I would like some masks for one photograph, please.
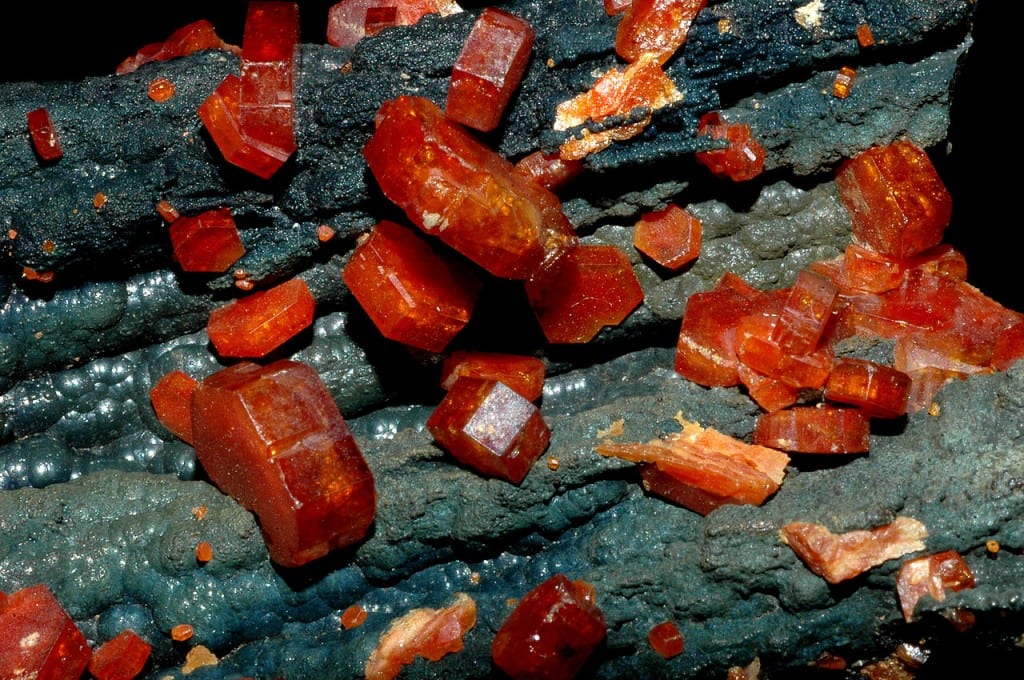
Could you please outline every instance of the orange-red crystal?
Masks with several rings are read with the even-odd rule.
[[[698,218],[673,203],[664,209],[644,214],[634,226],[633,239],[634,247],[660,265],[673,270],[677,270],[696,259],[700,251],[702,235],[702,224]]]
[[[62,146],[51,118],[47,109],[41,107],[27,112],[27,120],[31,141],[36,152],[43,161],[51,162],[60,159],[63,154]]]
[[[834,401],[859,407],[864,412],[871,417],[888,418],[898,417],[906,413],[911,384],[911,376],[894,368],[870,361],[850,358],[843,358],[836,361],[826,382],[823,394],[826,400]]]
[[[170,431],[185,442],[191,444],[193,439],[192,434],[191,397],[198,384],[196,380],[182,371],[174,370],[164,376],[154,384],[150,391],[149,396],[158,420]]]
[[[175,95],[175,87],[173,82],[163,77],[152,80],[149,84],[147,90],[149,98],[156,102],[163,102],[168,100]]]
[[[664,658],[670,659],[681,654],[684,648],[684,641],[682,635],[674,622],[669,620],[655,625],[648,631],[648,641],[653,650]]]
[[[327,18],[326,42],[336,47],[351,47],[364,37],[374,35],[390,25],[413,25],[419,22],[422,17],[428,14],[438,14],[445,16],[462,11],[458,4],[453,0],[343,0],[329,7]]]
[[[0,596],[0,678],[38,678],[42,680],[77,680],[85,670],[89,662],[92,652],[84,636],[47,586],[39,584]]]
[[[91,658],[88,665],[89,673],[97,680],[130,680],[136,677],[143,671],[151,653],[152,646],[130,629],[126,629],[96,649]]]
[[[743,123],[727,123],[718,112],[709,112],[701,117],[698,129],[698,135],[706,135],[716,140],[728,141],[728,146],[724,148],[697,152],[694,158],[717,176],[728,177],[734,181],[746,181],[758,176],[763,171],[765,156],[765,149],[752,135],[750,125]]]
[[[804,269],[799,273],[781,310],[778,319],[771,333],[771,340],[787,353],[803,355],[811,353],[816,349],[836,306],[839,289],[829,280]]]
[[[628,62],[634,62],[646,53],[653,53],[661,64],[666,62],[685,42],[692,23],[697,15],[707,4],[707,0],[633,0],[625,10],[618,27],[615,42],[616,52]]]
[[[853,84],[854,79],[856,75],[856,69],[846,66],[842,66],[834,77],[832,88],[832,93],[834,97],[842,99],[848,97]]]
[[[758,419],[753,436],[754,443],[773,448],[798,453],[821,454],[847,454],[868,452],[870,448],[870,418],[860,409],[816,405],[795,407],[762,414]]]
[[[311,325],[314,317],[315,301],[305,282],[300,279],[292,279],[269,289],[255,293],[229,303],[212,311],[207,326],[209,338],[220,356],[254,358],[263,357]]]
[[[204,212],[197,215],[182,217],[171,223],[168,229],[174,257],[184,271],[191,272],[217,273],[224,272],[244,254],[245,250],[230,209],[221,208]]]
[[[960,553],[954,550],[950,550],[908,560],[901,565],[896,577],[897,591],[903,616],[908,623],[912,620],[914,609],[922,596],[929,595],[937,602],[944,601],[946,590],[957,591],[975,587],[975,576]]]
[[[116,69],[117,75],[123,75],[134,71],[144,64],[155,61],[162,61],[190,54],[201,50],[216,49],[237,52],[237,48],[221,40],[209,20],[201,19],[185,25],[176,30],[164,41],[147,44],[134,55],[121,62]]]
[[[542,396],[545,376],[545,363],[537,357],[495,352],[488,352],[459,350],[448,356],[442,364],[441,385],[445,390],[449,390],[458,378],[466,376],[500,381],[530,401],[535,401]]]
[[[557,191],[583,172],[583,163],[579,160],[562,159],[558,152],[549,154],[538,150],[520,159],[514,166],[515,171],[552,191]]]

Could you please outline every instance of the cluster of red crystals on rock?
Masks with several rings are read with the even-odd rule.
[[[924,549],[923,541],[928,532],[921,522],[910,517],[898,516],[891,523],[869,530],[856,530],[836,535],[823,525],[803,522],[788,523],[780,529],[780,537],[812,571],[833,584],[847,580],[889,560]]]
[[[40,107],[27,113],[27,120],[30,137],[35,151],[43,161],[51,162],[60,159],[63,154],[62,147],[47,108]]]
[[[702,225],[699,219],[675,204],[671,204],[664,209],[644,214],[634,226],[633,237],[633,244],[635,248],[658,264],[672,270],[677,270],[696,259],[700,252],[702,237]]]
[[[908,623],[912,620],[914,609],[922,596],[929,595],[937,602],[944,601],[946,590],[958,591],[968,588],[973,588],[975,584],[975,575],[961,555],[954,549],[908,560],[901,565],[896,578],[897,588],[902,614]]]
[[[208,335],[218,354],[223,357],[248,358],[259,358],[265,356],[305,329],[312,325],[315,308],[315,301],[305,282],[300,279],[292,279],[269,289],[252,294],[217,308],[211,312],[207,326]]]
[[[464,376],[455,380],[444,398],[427,420],[426,426],[435,440],[457,460],[488,476],[501,478],[514,484],[520,483],[549,443],[550,431],[539,410],[532,402],[499,380]]]
[[[174,370],[164,376],[154,384],[150,391],[149,396],[158,419],[169,431],[190,445],[193,441],[192,432],[191,399],[193,393],[197,386],[197,381],[182,371]]]
[[[551,577],[525,595],[498,631],[492,643],[492,657],[495,664],[512,679],[543,678],[547,680],[569,680],[577,674],[597,646],[602,643],[606,635],[606,624],[602,613],[596,603],[594,589],[589,583],[581,580],[571,580],[560,573]]]
[[[643,291],[624,252],[613,245],[579,245],[527,281],[525,288],[532,309],[548,341],[552,343],[587,343],[604,327],[618,325],[643,301]]]
[[[88,664],[89,673],[97,680],[130,680],[138,676],[144,668],[149,658],[152,646],[131,630],[127,629],[95,650]]]
[[[453,67],[445,108],[446,115],[451,119],[477,130],[487,132],[494,130],[499,124],[505,109],[522,78],[529,60],[535,33],[527,21],[502,10],[488,7],[478,16]]]
[[[364,669],[366,680],[392,680],[399,675],[403,667],[413,662],[417,656],[432,661],[437,661],[447,654],[460,652],[464,646],[463,637],[476,625],[476,602],[466,593],[456,593],[453,604],[440,609],[423,608],[415,609],[394,621],[382,635],[378,644],[371,654]]]
[[[783,480],[789,457],[782,452],[762,446],[748,444],[710,428],[703,428],[696,423],[684,421],[682,431],[645,443],[623,443],[605,442],[594,449],[600,454],[641,463],[641,477],[647,490],[703,515],[724,504],[744,504],[761,505],[778,490]]]
[[[37,678],[49,680],[74,680],[80,677],[89,663],[92,652],[84,636],[46,585],[38,584],[8,594],[0,593],[0,678]]]
[[[390,221],[382,221],[358,243],[343,271],[343,280],[378,329],[386,337],[410,346],[433,352],[441,352],[466,325],[477,300],[481,283],[464,264],[447,253],[436,250],[413,230]]]
[[[443,362],[441,373],[441,386],[446,390],[450,389],[460,377],[470,377],[500,381],[529,401],[534,402],[542,396],[546,370],[544,362],[537,357],[495,352],[458,350],[450,354]]]
[[[342,415],[316,371],[303,363],[282,359],[264,367],[245,361],[211,374],[200,383],[192,397],[193,436],[197,457],[213,483],[258,516],[272,560],[285,567],[299,566],[363,539],[374,520],[376,498],[372,474]]]
[[[242,46],[240,76],[229,74],[197,110],[202,122],[227,161],[265,179],[271,177],[296,150],[294,131],[294,74],[299,31],[298,3],[255,0],[249,3]]]
[[[544,264],[554,261],[579,241],[559,202],[551,192],[515,171],[511,163],[471,136],[464,128],[445,118],[444,113],[427,98],[401,96],[383,103],[376,117],[376,129],[363,153],[384,195],[404,210],[409,219],[426,233],[435,235],[454,249],[496,276],[517,279],[529,278]]]
[[[238,48],[223,41],[217,34],[212,24],[204,18],[181,27],[173,32],[165,41],[146,44],[134,55],[121,62],[116,68],[116,74],[123,75],[133,72],[146,63],[168,60],[204,50],[215,49],[237,52]]]
[[[722,118],[720,113],[713,111],[703,115],[699,121],[698,135],[706,135],[716,140],[723,140],[728,142],[727,148],[696,152],[695,159],[710,170],[715,176],[728,177],[734,181],[746,181],[758,176],[764,169],[765,151],[762,145],[752,137],[750,126],[744,123],[729,123]]]
[[[221,208],[207,211],[193,216],[182,217],[173,221],[168,228],[174,258],[185,272],[217,273],[224,272],[244,254],[245,250],[230,209]]]
[[[660,63],[665,63],[685,42],[691,25],[696,16],[707,5],[707,0],[633,0],[625,11],[619,24],[615,41],[616,52],[628,62],[636,61],[645,54],[653,54]]]
[[[374,36],[388,26],[413,25],[419,22],[422,17],[428,14],[450,15],[463,11],[454,0],[343,0],[329,7],[327,18],[326,42],[336,47],[351,47],[365,36]]]
[[[648,641],[653,650],[664,658],[670,659],[681,654],[684,648],[684,640],[676,624],[672,621],[664,621],[652,627],[648,633]]]

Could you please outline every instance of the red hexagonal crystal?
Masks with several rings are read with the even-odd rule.
[[[765,151],[762,145],[751,136],[751,130],[749,124],[725,122],[718,112],[709,112],[701,117],[698,129],[698,135],[707,135],[716,140],[726,140],[728,144],[727,148],[697,152],[694,158],[717,176],[728,177],[734,181],[745,181],[756,177],[763,171]]]
[[[519,484],[549,443],[550,431],[536,406],[500,381],[460,376],[450,388],[446,396],[427,420],[426,425],[435,440],[456,459],[486,475],[502,478],[514,484]]]
[[[487,6],[476,20],[454,65],[444,111],[449,118],[477,130],[488,132],[496,128],[512,95],[518,87],[528,64],[535,33],[527,21],[500,9]]]
[[[618,27],[615,43],[616,52],[629,63],[635,61],[644,53],[654,53],[662,64],[667,61],[685,42],[692,23],[698,12],[706,6],[708,0],[633,0],[623,15]]]
[[[121,62],[114,71],[120,76],[134,71],[144,64],[156,61],[162,61],[190,54],[201,50],[214,49],[237,52],[238,48],[223,41],[217,34],[214,27],[208,20],[200,19],[176,29],[166,40],[145,45],[134,55]]]
[[[939,244],[951,217],[952,199],[927,154],[909,140],[903,139],[886,146],[873,147],[842,164],[836,174],[835,181],[842,201],[852,217],[854,238],[860,243],[880,253],[899,258],[909,257]]]
[[[47,109],[41,107],[27,112],[27,120],[31,141],[36,152],[43,161],[55,161],[61,158],[63,153],[61,144]]]
[[[231,212],[227,207],[208,211],[192,216],[181,217],[173,222],[168,228],[174,258],[184,271],[191,272],[220,273],[225,271],[244,254],[245,250]]]
[[[618,325],[643,301],[643,292],[627,257],[619,248],[609,245],[580,245],[527,281],[525,289],[532,309],[548,341],[552,343],[588,343],[603,327]]]
[[[441,352],[467,323],[478,296],[480,284],[474,275],[459,261],[434,249],[414,231],[390,221],[382,221],[357,245],[343,272],[343,280],[384,337],[432,352]]]
[[[908,560],[901,565],[896,578],[897,588],[902,614],[908,623],[912,620],[914,610],[921,597],[926,594],[931,596],[936,602],[944,601],[946,590],[958,591],[975,586],[975,575],[958,551],[949,550]]]
[[[672,270],[676,270],[696,259],[700,251],[702,235],[702,225],[699,219],[676,205],[672,204],[662,210],[644,214],[634,226],[633,239],[634,247],[657,263]]]
[[[263,357],[312,324],[315,310],[315,301],[305,282],[300,279],[293,279],[274,287],[231,302],[212,311],[207,326],[207,331],[211,341],[220,356],[254,358]]]
[[[784,352],[802,355],[808,354],[815,350],[836,306],[838,289],[830,280],[804,269],[798,275],[771,334],[771,340],[779,345]]]
[[[175,435],[187,443],[191,444],[193,439],[192,434],[191,397],[198,384],[196,380],[182,371],[174,370],[164,376],[154,384],[149,393],[150,398],[156,415],[160,422]]]
[[[196,390],[192,401],[194,444],[199,461],[214,485],[257,515],[273,562],[289,567],[299,566],[363,539],[373,521],[375,512],[374,479],[341,413],[314,368],[291,360],[280,360],[265,367],[244,361],[205,377]]]
[[[421,97],[403,96],[383,103],[376,117],[376,129],[363,153],[383,193],[403,210],[412,222],[427,233],[434,235],[496,276],[519,279],[528,278],[544,264],[553,261],[579,242],[555,195],[515,171],[513,165],[470,135],[464,128],[448,120],[435,104]]]
[[[4,595],[0,599],[0,678],[20,679],[35,678],[42,680],[78,680],[88,665],[92,652],[84,636],[46,585],[38,584]]]
[[[140,674],[148,661],[152,647],[132,630],[126,629],[118,635],[105,643],[95,651],[88,665],[89,673],[98,680],[131,680]]]
[[[824,392],[825,399],[859,407],[863,411],[871,417],[890,418],[898,417],[906,413],[911,380],[907,374],[894,368],[870,361],[850,358],[843,358],[836,361],[825,385]]]
[[[343,0],[329,7],[327,18],[326,42],[337,47],[351,47],[365,36],[372,36],[390,25],[414,25],[426,14],[439,14],[444,16],[463,11],[454,0]]]
[[[863,411],[853,408],[838,408],[819,404],[815,406],[801,406],[762,414],[758,419],[753,436],[754,443],[764,446],[792,452],[814,454],[838,454],[867,453],[870,448],[870,420]]]
[[[460,350],[449,355],[442,364],[441,385],[446,390],[450,389],[458,378],[466,376],[500,381],[530,401],[535,401],[542,396],[545,376],[545,363],[537,357],[495,352],[467,351]]]
[[[581,580],[572,581],[559,572],[525,595],[497,632],[492,643],[492,657],[496,666],[513,679],[542,678],[549,680],[569,680],[577,674],[593,651],[606,637],[606,626],[603,615],[596,603],[594,589],[589,583]]]
[[[648,633],[648,640],[650,645],[654,651],[664,658],[669,659],[679,655],[684,650],[684,640],[676,624],[672,621],[664,621],[652,627]]]

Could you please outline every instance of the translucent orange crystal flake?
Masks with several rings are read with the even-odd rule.
[[[204,564],[212,560],[214,555],[212,544],[207,541],[201,541],[196,545],[195,554],[196,559],[199,563]]]
[[[328,44],[338,47],[351,47],[364,37],[374,35],[389,25],[415,25],[424,16],[431,13],[446,16],[463,11],[461,7],[453,0],[343,0],[329,7],[327,18],[326,40]]]
[[[218,354],[223,357],[259,358],[268,354],[312,324],[315,310],[315,301],[305,282],[300,279],[293,279],[269,289],[255,293],[227,304],[212,311],[207,326],[208,335]]]
[[[582,580],[572,580],[558,572],[526,594],[499,629],[492,642],[492,658],[496,666],[512,679],[543,678],[550,680],[570,680],[576,676],[594,650],[606,638],[606,626],[604,616],[597,604],[593,586]]]
[[[625,12],[631,4],[633,0],[604,0],[604,7],[608,16],[615,16]]]
[[[536,151],[520,159],[514,166],[516,172],[531,179],[545,188],[553,191],[557,191],[583,172],[583,161],[563,159],[557,152],[548,154],[541,151]]]
[[[856,30],[858,43],[860,47],[865,48],[871,47],[875,44],[875,40],[869,24],[859,24]]]
[[[765,155],[764,147],[751,136],[751,129],[749,125],[741,123],[727,123],[718,112],[709,112],[701,117],[698,129],[698,135],[707,135],[716,140],[726,140],[728,144],[727,148],[696,152],[695,159],[717,176],[728,177],[734,181],[746,181],[758,176],[763,170]]]
[[[149,83],[147,92],[150,99],[156,102],[163,102],[168,100],[174,96],[175,92],[175,87],[173,83],[166,78],[157,78]]]
[[[170,629],[170,636],[174,642],[184,642],[190,639],[194,636],[194,627],[190,624],[177,624]]]
[[[403,96],[383,103],[376,117],[376,130],[363,151],[370,168],[384,194],[406,212],[411,221],[428,234],[435,235],[450,246],[497,277],[527,279],[543,265],[558,258],[579,241],[554,194],[516,172],[512,164],[470,135],[464,128],[446,119],[442,111],[433,103],[421,97]]]
[[[628,62],[636,62],[643,54],[653,54],[660,63],[665,63],[685,42],[692,23],[697,15],[707,4],[707,0],[633,0],[623,15],[618,27],[615,42],[616,52]]]
[[[480,283],[463,263],[435,250],[413,230],[389,221],[382,221],[357,245],[343,271],[343,278],[350,291],[381,333],[389,339],[432,352],[441,352],[467,324],[479,293]]]
[[[800,406],[762,414],[758,419],[753,436],[754,443],[764,446],[796,453],[817,454],[847,454],[868,452],[870,448],[870,420],[863,411],[853,408],[840,408],[818,404],[814,406]]]
[[[175,222],[180,216],[179,211],[169,202],[165,200],[161,200],[156,204],[155,208],[160,217],[169,224]]]
[[[771,338],[779,323],[779,315],[774,313],[755,313],[740,318],[736,328],[736,349],[739,360],[750,368],[762,374],[778,380],[794,388],[820,389],[824,384],[833,364],[833,351],[830,345],[823,344],[809,354],[797,354],[788,352]]]
[[[959,553],[955,549],[908,560],[901,565],[896,577],[897,589],[902,613],[907,623],[911,622],[916,605],[922,596],[929,595],[937,602],[943,602],[946,590],[958,591],[975,586],[975,577],[973,572]]]
[[[141,674],[149,658],[152,646],[130,629],[126,629],[116,636],[103,644],[95,650],[88,664],[89,673],[97,680],[130,680]]]
[[[952,199],[927,154],[909,140],[903,139],[886,146],[873,147],[842,164],[836,174],[835,180],[842,201],[852,217],[854,238],[859,243],[880,253],[898,258],[906,258],[922,252],[939,244],[951,217]]]
[[[238,48],[221,40],[211,23],[203,18],[181,27],[173,32],[165,41],[152,43],[144,46],[134,55],[121,62],[116,68],[116,74],[123,75],[134,71],[144,64],[154,61],[162,61],[190,54],[201,50],[216,49],[237,53]]]
[[[652,627],[648,633],[648,641],[653,650],[664,658],[670,659],[681,654],[684,648],[684,641],[682,636],[675,623],[671,621],[664,621]]]
[[[905,373],[894,368],[870,361],[850,358],[843,358],[836,361],[825,385],[824,394],[825,399],[859,407],[863,411],[871,417],[888,418],[898,417],[906,413],[911,382],[911,378]]]
[[[802,270],[793,285],[770,337],[783,351],[793,354],[809,354],[816,349],[836,306],[838,293],[838,289],[831,281],[808,270]]]
[[[476,602],[466,593],[456,593],[452,605],[439,609],[423,608],[415,609],[393,621],[384,633],[367,661],[364,671],[367,680],[392,680],[399,675],[403,667],[411,663],[419,656],[431,661],[438,661],[447,654],[460,652],[464,646],[463,637],[476,625]]]
[[[832,93],[834,97],[844,99],[849,96],[856,73],[856,69],[846,66],[844,66],[839,69],[834,78],[832,86]]]
[[[231,212],[227,207],[203,212],[194,216],[183,217],[172,222],[168,229],[174,257],[184,271],[191,272],[217,273],[224,272],[244,254],[245,250]]]
[[[314,368],[291,360],[279,360],[264,367],[244,361],[212,374],[202,381],[193,396],[194,445],[200,463],[215,485],[258,516],[272,561],[288,568],[301,565],[363,539],[374,519],[376,498],[373,477],[339,409]]]
[[[426,425],[434,439],[457,460],[486,475],[500,478],[515,484],[520,483],[549,443],[550,431],[536,406],[500,381],[461,376],[453,384],[445,397],[427,420]]]
[[[812,571],[830,583],[835,584],[855,577],[873,567],[906,554],[924,549],[923,539],[929,534],[920,520],[898,515],[892,523],[869,530],[856,530],[836,535],[821,524],[794,522],[784,525],[780,530],[780,537]]]
[[[340,618],[340,622],[343,627],[348,630],[358,627],[364,623],[368,615],[367,610],[358,604],[353,604],[344,610]]]
[[[0,678],[78,679],[88,666],[92,652],[84,636],[46,585],[38,584],[0,596]]]
[[[158,420],[170,431],[185,442],[191,445],[193,439],[192,434],[191,397],[198,383],[190,376],[179,370],[174,370],[164,376],[154,384],[150,391],[149,396]]]
[[[35,151],[43,161],[50,162],[60,159],[63,153],[61,144],[47,109],[43,108],[37,108],[27,113],[27,119],[30,136]]]
[[[660,265],[673,270],[677,270],[696,259],[700,252],[702,232],[702,225],[699,219],[676,205],[672,204],[662,210],[644,214],[634,226],[633,239],[634,247]]]
[[[442,364],[441,385],[446,390],[450,389],[458,378],[466,376],[500,381],[530,401],[535,401],[542,396],[545,376],[545,363],[537,357],[503,353],[459,350],[448,356]]]
[[[477,130],[488,132],[497,128],[506,107],[522,78],[529,60],[535,33],[527,21],[500,9],[487,6],[475,22],[454,65],[448,90],[445,112],[449,118]]]

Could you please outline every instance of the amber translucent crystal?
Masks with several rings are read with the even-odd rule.
[[[697,15],[707,4],[707,0],[633,0],[623,14],[618,27],[615,42],[616,52],[628,62],[634,62],[642,55],[648,53],[655,55],[660,63],[666,62],[685,42],[692,23]]]
[[[192,433],[191,400],[192,395],[198,383],[194,378],[179,370],[174,370],[157,381],[150,390],[149,396],[158,420],[170,431],[185,442],[191,444],[193,440]]]
[[[855,406],[871,417],[888,418],[898,417],[906,413],[911,381],[910,376],[900,370],[871,361],[851,358],[841,358],[836,361],[826,382],[823,395],[825,399]]]
[[[147,89],[147,93],[150,99],[156,102],[163,102],[168,100],[174,96],[175,92],[175,87],[173,83],[166,78],[157,78],[150,82]]]
[[[664,658],[669,659],[679,655],[684,650],[684,640],[676,624],[672,621],[664,621],[652,627],[648,633],[648,641],[653,650]]]
[[[759,373],[776,379],[792,387],[799,388],[818,389],[824,385],[833,364],[833,349],[827,344],[819,346],[815,351],[805,354],[797,354],[786,351],[771,338],[779,322],[779,314],[756,313],[742,317],[736,325],[736,339],[737,355],[740,361]]]
[[[86,639],[46,585],[36,584],[0,597],[0,679],[77,680],[87,668],[92,652]]]
[[[41,107],[27,112],[27,122],[31,141],[36,152],[43,161],[51,162],[60,159],[63,154],[62,146],[51,118],[47,109]]]
[[[956,379],[965,379],[968,374],[936,368],[927,367],[922,369],[908,372],[911,382],[908,397],[908,404],[907,409],[909,413],[913,413],[930,408],[935,398],[944,386]]]
[[[844,292],[851,293],[859,292],[882,293],[897,288],[901,284],[906,261],[887,256],[852,242],[846,247],[842,260],[841,277],[839,285]]]
[[[172,627],[170,631],[170,636],[173,641],[178,642],[184,642],[189,640],[194,636],[195,632],[194,627],[190,624],[177,624]]]
[[[844,66],[839,69],[834,78],[832,86],[832,93],[834,97],[842,99],[848,97],[856,75],[856,69],[848,66]]]
[[[853,578],[873,567],[895,558],[924,549],[923,539],[928,535],[926,527],[919,521],[911,517],[897,516],[891,523],[869,530],[857,530],[836,534],[821,524],[802,522],[791,522],[780,528],[780,537],[812,571],[833,584]]]
[[[764,446],[797,453],[820,454],[847,454],[868,452],[870,448],[870,419],[861,409],[833,407],[819,404],[814,406],[800,406],[762,414],[758,419],[753,436],[754,443]]]
[[[214,27],[208,20],[200,19],[176,29],[166,40],[145,45],[134,55],[121,62],[116,68],[116,74],[123,75],[134,71],[144,64],[155,61],[162,61],[190,54],[201,50],[214,49],[236,52],[237,48],[225,42],[217,35]]]
[[[460,377],[452,385],[444,398],[426,421],[426,426],[436,442],[457,460],[488,476],[497,477],[518,485],[549,444],[550,431],[540,412],[533,403],[501,382],[491,379]]]
[[[244,254],[245,250],[230,209],[220,208],[195,215],[182,217],[174,221],[168,228],[174,258],[185,272],[219,273],[224,272]]]
[[[587,343],[604,327],[618,325],[643,301],[643,292],[626,255],[617,247],[610,245],[580,245],[527,281],[525,288],[530,305],[548,341],[552,343]]]
[[[315,308],[315,301],[305,282],[300,279],[293,279],[266,290],[254,293],[215,309],[211,312],[207,326],[208,337],[220,356],[254,358],[263,357],[305,329],[312,325]]]
[[[535,34],[531,25],[525,20],[500,9],[488,7],[483,10],[474,24],[453,67],[445,108],[446,115],[451,119],[477,130],[487,132],[495,129],[500,122],[505,109],[521,81],[529,60]]]
[[[595,600],[595,591],[589,583],[581,580],[571,580],[562,573],[557,573],[527,593],[498,630],[491,645],[493,662],[508,676],[517,680],[535,679],[556,680],[568,680],[575,677],[596,647],[602,643],[606,635],[606,626],[604,617]]]
[[[610,16],[615,16],[624,12],[631,4],[633,0],[604,0],[604,6],[606,13]]]
[[[538,150],[524,157],[515,163],[515,171],[552,191],[557,191],[583,172],[584,168],[582,161],[564,159],[557,153],[548,153]]]
[[[742,123],[727,123],[719,113],[714,111],[705,114],[701,117],[698,128],[698,135],[706,135],[716,140],[724,140],[729,144],[725,148],[696,152],[695,159],[717,176],[728,177],[734,181],[746,181],[758,176],[763,170],[765,155],[764,147],[752,135],[750,125]]]
[[[808,354],[816,349],[836,306],[838,289],[831,281],[805,269],[798,274],[771,334],[771,340],[779,345],[784,352],[803,355]]]
[[[441,240],[494,275],[514,279],[526,279],[545,263],[552,262],[579,242],[555,195],[514,170],[514,166],[457,124],[446,119],[442,111],[427,98],[401,96],[383,103],[376,117],[376,129],[363,152],[371,170],[386,197],[398,205],[417,227]]]
[[[450,389],[457,379],[464,376],[500,381],[529,401],[535,401],[542,396],[546,370],[544,362],[538,357],[495,352],[458,350],[450,354],[443,362],[441,373],[441,386],[446,390]]]
[[[447,654],[460,652],[464,647],[463,637],[476,625],[476,602],[466,593],[456,593],[452,604],[441,609],[423,608],[415,609],[393,621],[383,634],[367,661],[364,671],[366,680],[392,680],[399,676],[403,667],[413,662],[417,656],[432,661],[437,661]]]
[[[878,252],[898,258],[909,257],[939,244],[951,217],[952,199],[926,152],[909,140],[901,139],[889,145],[873,147],[844,162],[836,172],[835,181],[842,202],[852,216],[854,240]]]
[[[800,390],[774,378],[763,375],[741,363],[739,363],[736,369],[740,381],[747,389],[748,394],[763,409],[769,412],[787,408],[797,402],[800,396]]]
[[[975,575],[958,551],[949,550],[908,560],[901,565],[896,577],[897,591],[903,616],[908,623],[912,620],[914,610],[921,597],[927,594],[939,603],[945,599],[946,590],[958,591],[975,586]]]
[[[438,14],[445,16],[463,11],[454,0],[343,0],[329,7],[327,18],[326,43],[338,47],[351,47],[364,37],[374,35],[388,25],[412,25],[418,23],[422,17],[428,14]]]
[[[258,516],[272,561],[287,567],[299,566],[363,539],[372,524],[375,512],[374,479],[341,413],[314,368],[285,358],[265,366],[242,361],[203,379],[192,397],[194,445],[199,460],[213,484]]]
[[[371,6],[366,9],[363,25],[364,33],[369,36],[375,35],[386,28],[397,25],[398,17],[398,10],[397,6],[392,5],[390,6]]]
[[[175,222],[180,216],[179,211],[169,202],[165,200],[159,200],[155,206],[156,211],[161,217],[165,221],[169,224]]]
[[[341,625],[347,630],[359,627],[365,622],[368,616],[367,610],[359,604],[353,604],[344,610],[340,618]]]
[[[676,270],[696,259],[700,251],[702,236],[702,224],[698,218],[673,203],[663,209],[643,214],[634,227],[633,238],[634,247],[660,265],[670,269]]]
[[[998,370],[1006,370],[1024,356],[1024,320],[1009,326],[998,335],[993,344],[993,351],[991,361],[992,366]]]
[[[468,322],[479,293],[480,283],[462,262],[435,250],[415,231],[389,221],[382,221],[357,245],[343,271],[343,278],[348,288],[382,334],[389,339],[432,352],[441,352]]]
[[[963,281],[967,281],[967,264],[965,256],[949,244],[944,243],[933,248],[926,250],[903,261],[906,269],[920,269],[929,274],[940,274]]]
[[[859,24],[856,29],[856,33],[859,46],[863,48],[871,47],[876,43],[871,29],[868,24]]]
[[[91,658],[88,665],[89,673],[97,680],[130,680],[138,676],[144,668],[149,658],[152,646],[130,629],[126,629],[96,649]]]

